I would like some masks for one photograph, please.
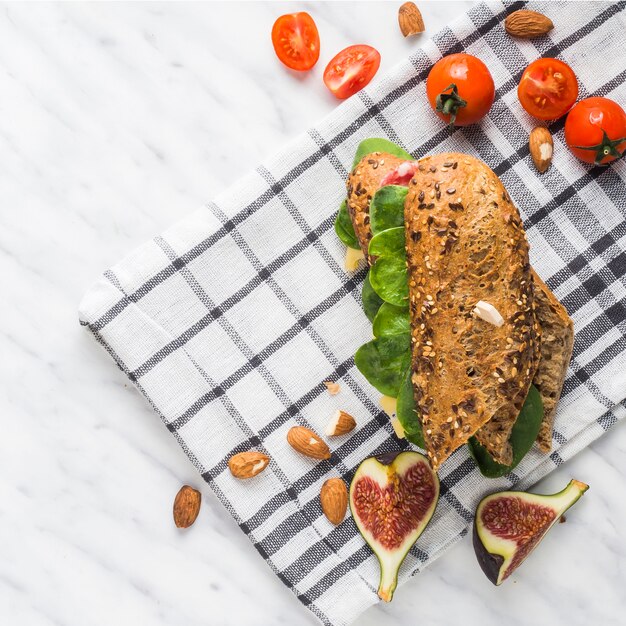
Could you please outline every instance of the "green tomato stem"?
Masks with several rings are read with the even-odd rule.
[[[442,114],[450,116],[450,120],[449,125],[451,129],[454,127],[459,109],[467,106],[467,102],[459,96],[458,90],[456,84],[452,83],[447,87],[436,98],[436,110]]]
[[[609,163],[602,163],[602,160],[608,156],[612,156],[619,159],[623,153],[619,152],[618,147],[621,143],[626,142],[626,137],[620,138],[615,140],[611,140],[604,129],[602,129],[603,135],[602,141],[598,144],[593,146],[572,146],[575,148],[584,150],[595,151],[596,154],[594,162],[595,165],[606,165]]]

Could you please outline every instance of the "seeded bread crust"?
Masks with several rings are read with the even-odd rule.
[[[544,282],[533,272],[533,278],[536,286],[535,293],[535,299],[536,311],[542,327],[541,346],[542,357],[533,381],[540,393],[543,401],[544,415],[540,431],[537,440],[538,447],[545,453],[551,450],[554,417],[572,354],[574,339],[574,326],[565,308],[557,299]]]
[[[474,435],[481,445],[486,448],[493,460],[504,465],[511,465],[513,458],[513,450],[509,440],[514,426],[524,404],[527,394],[518,393],[509,403],[505,405],[483,426]],[[533,351],[532,360],[529,366],[530,374],[534,379],[541,359],[541,338],[542,330],[539,316],[536,309],[536,300],[538,287],[533,279],[535,274],[531,267],[531,278],[533,298],[532,311],[532,320],[535,330],[535,336],[533,342]]]
[[[504,465],[511,465],[513,460],[513,451],[510,441],[511,434],[525,401],[527,393],[518,393],[512,400],[495,413],[491,419],[476,432],[475,437],[482,446],[486,448],[493,460]],[[532,360],[529,365],[530,375],[535,377],[541,358],[541,328],[537,312],[533,311],[532,317],[536,332],[533,342],[533,353]],[[536,290],[533,284],[533,293],[536,298]]]
[[[537,325],[533,312],[533,295],[527,243],[519,214],[497,176],[481,161],[464,154],[446,153],[423,159],[410,185],[405,205],[405,223],[411,319],[413,381],[415,397],[421,416],[426,450],[434,470],[499,411],[514,403],[519,394],[525,398],[534,373]],[[497,308],[504,319],[504,326],[498,327],[474,316],[472,310],[479,300],[487,301]]]
[[[386,174],[395,169],[406,160],[384,152],[375,152],[364,156],[350,174],[347,181],[347,205],[357,239],[366,258],[371,265],[372,261],[368,255],[368,248],[372,235],[370,223],[369,209],[371,200],[376,191],[380,188],[382,180]]]

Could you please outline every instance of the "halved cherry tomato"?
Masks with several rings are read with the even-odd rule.
[[[479,59],[471,55],[462,53],[445,56],[432,67],[426,82],[427,95],[433,109],[440,118],[453,126],[465,126],[479,121],[489,110],[494,100],[495,90],[493,79],[486,65]]]
[[[578,95],[578,82],[572,69],[565,63],[557,59],[549,58],[542,58],[533,62],[527,67],[522,76],[518,88],[518,97],[523,107],[530,115],[543,120],[554,120],[564,115],[574,104]]]
[[[568,146],[575,156],[584,161],[598,165],[606,164],[620,157],[626,150],[626,113],[620,105],[610,99],[601,97],[590,97],[577,103],[568,115],[565,124],[565,138]]]
[[[338,99],[346,99],[365,87],[375,75],[380,65],[381,57],[376,49],[367,45],[354,45],[346,48],[337,54],[328,64],[324,72],[323,81],[328,88]]]
[[[305,71],[311,69],[319,59],[320,51],[320,40],[317,27],[312,17],[306,12],[281,15],[272,26],[272,43],[279,60],[289,68],[299,71]]]

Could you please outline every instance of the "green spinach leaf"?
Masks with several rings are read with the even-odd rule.
[[[341,205],[335,221],[335,231],[340,240],[347,246],[356,249],[361,249],[354,231],[353,225],[347,209],[347,202],[345,199]]]
[[[409,293],[408,286],[408,275],[406,265],[406,255],[404,245],[404,227],[395,227],[382,232],[372,238],[369,245],[369,254],[378,257],[370,272],[370,281],[374,290],[384,301],[396,306],[403,307],[407,305]]]
[[[377,338],[365,344],[358,349],[355,355],[355,363],[358,369],[375,388],[386,396],[397,397],[406,371],[410,364],[410,334],[404,334]]]
[[[410,366],[404,376],[397,399],[396,415],[404,430],[407,440],[424,449],[425,445],[422,432],[422,426],[418,415],[414,397],[413,385],[411,380],[412,372]]]
[[[404,202],[408,192],[408,188],[396,185],[386,185],[378,190],[374,195],[370,204],[370,222],[372,233],[375,235],[383,231],[391,228],[404,226]]]
[[[543,418],[543,407],[541,397],[535,386],[531,385],[529,392],[521,411],[512,430],[510,440],[513,450],[513,461],[509,467],[495,462],[484,447],[473,436],[468,443],[469,449],[483,475],[490,478],[495,478],[503,476],[515,468],[531,448],[537,437]]]
[[[384,301],[396,306],[403,307],[407,306],[409,294],[408,283],[408,274],[405,259],[397,257],[379,257],[370,271],[370,281],[373,289]]]
[[[370,241],[368,250],[370,255],[380,257],[393,257],[391,256],[401,257],[404,263],[406,258],[404,226],[401,226],[388,229],[374,236]]]
[[[376,316],[383,303],[383,301],[373,289],[371,285],[368,272],[364,280],[362,291],[362,302],[364,311],[369,321],[373,323]]]
[[[379,309],[373,322],[373,333],[375,337],[387,336],[407,333],[410,332],[410,321],[408,307],[398,307],[385,302]]]
[[[357,148],[352,167],[354,168],[361,160],[364,156],[373,152],[385,152],[404,159],[411,160],[414,158],[410,154],[389,140],[382,138],[367,138],[360,143]]]

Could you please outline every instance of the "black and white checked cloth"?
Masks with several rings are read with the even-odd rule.
[[[534,450],[508,477],[490,481],[481,477],[464,447],[441,468],[441,498],[435,516],[402,567],[401,582],[430,563],[467,532],[476,503],[483,493],[516,484],[526,487],[575,454],[626,414],[626,159],[608,168],[591,168],[575,160],[563,142],[563,119],[551,125],[555,143],[554,163],[545,175],[537,175],[528,153],[528,134],[534,123],[520,107],[515,90],[525,65],[539,56],[558,56],[574,67],[580,82],[580,97],[604,94],[626,105],[626,69],[623,42],[626,31],[626,3],[548,3],[531,6],[549,15],[557,26],[547,37],[531,41],[515,40],[504,34],[503,17],[523,4],[480,4],[461,17],[375,84],[346,103],[212,203],[138,249],[105,274],[87,293],[80,307],[80,319],[144,395],[277,576],[326,624],[344,625],[376,600],[378,565],[349,516],[338,528],[331,525],[321,513],[318,496],[322,482],[332,475],[349,480],[358,462],[371,454],[408,446],[395,438],[387,416],[378,408],[379,395],[355,369],[352,355],[371,335],[371,326],[359,306],[363,271],[349,277],[343,269],[344,248],[333,231],[333,220],[345,192],[344,184],[357,144],[365,137],[386,136],[418,156],[451,149],[477,155],[497,172],[520,210],[530,239],[532,263],[573,317],[576,331],[574,355],[557,416],[553,451],[548,457]],[[425,96],[425,79],[432,64],[443,55],[463,51],[475,54],[489,65],[498,93],[490,114],[480,125],[450,134],[431,112]],[[298,455],[286,444],[286,430],[297,423],[321,432],[338,407],[356,416],[359,426],[350,436],[331,441],[332,459],[318,463]],[[252,483],[234,479],[226,468],[227,458],[250,447],[268,452],[272,465]],[[341,382],[341,395],[331,397],[322,383],[328,379]]]

